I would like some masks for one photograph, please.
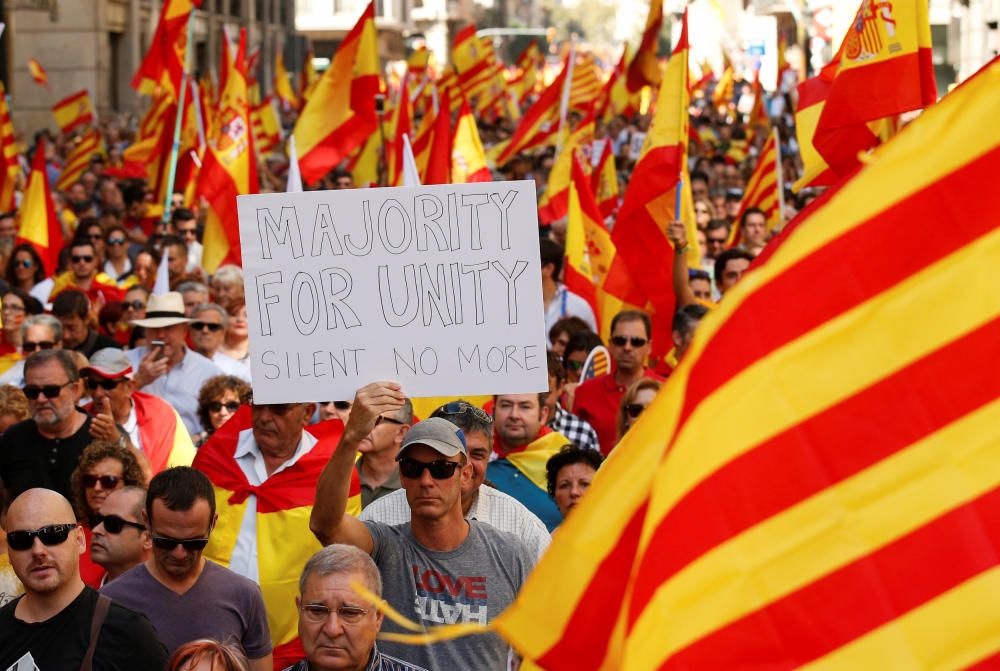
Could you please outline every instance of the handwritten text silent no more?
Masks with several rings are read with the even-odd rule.
[[[251,329],[254,378],[295,384],[285,387],[297,397],[304,393],[300,386],[342,387],[351,392],[359,383],[384,376],[402,381],[409,394],[482,393],[487,380],[495,391],[499,372],[522,392],[544,387],[545,350],[533,183],[507,182],[490,184],[283,194],[240,198],[240,219],[248,299],[252,299]]]

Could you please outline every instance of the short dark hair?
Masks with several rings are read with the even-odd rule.
[[[672,330],[685,336],[693,330],[704,316],[708,313],[708,309],[703,305],[696,303],[692,303],[683,306],[675,311],[672,321]]]
[[[548,376],[556,378],[557,385],[565,382],[566,378],[566,373],[561,359],[558,355],[551,351],[547,351],[547,368]]]
[[[595,450],[587,448],[581,448],[575,445],[569,444],[564,446],[546,462],[547,480],[547,487],[549,495],[554,497],[557,477],[560,470],[566,466],[578,463],[590,464],[597,471],[603,461],[601,453]]]
[[[180,207],[175,209],[171,215],[171,222],[175,224],[180,221],[194,220],[197,218],[195,214],[190,208]]]
[[[726,250],[716,257],[714,265],[714,277],[717,284],[721,284],[726,264],[733,259],[743,259],[752,262],[755,256],[743,249],[734,247]]]
[[[24,375],[26,376],[28,371],[54,361],[61,366],[66,374],[70,383],[75,382],[81,378],[73,355],[70,351],[61,349],[50,349],[48,350],[38,350],[30,354],[24,362]]]
[[[463,399],[456,399],[437,408],[431,413],[431,417],[442,418],[450,422],[462,430],[464,434],[477,433],[484,433],[489,441],[493,441],[493,420],[491,416],[473,404]]]
[[[169,510],[178,511],[186,511],[191,509],[199,498],[208,501],[210,512],[210,519],[214,519],[216,508],[215,494],[211,482],[207,476],[199,470],[186,466],[177,466],[162,471],[153,477],[149,484],[146,501],[146,512],[149,523],[153,521],[153,505],[156,500],[160,499]]]
[[[29,316],[41,314],[44,312],[44,308],[40,301],[36,298],[17,286],[10,286],[0,296],[8,294],[12,294],[18,297],[24,305],[25,310],[25,314]]]
[[[541,238],[539,243],[540,251],[541,267],[551,264],[554,266],[553,277],[556,278],[560,275],[563,263],[563,259],[565,252],[564,248],[554,241],[548,238]]]
[[[728,221],[724,219],[711,219],[705,228],[706,234],[711,231],[719,229],[725,229],[728,237],[730,226]]]
[[[171,247],[183,250],[187,253],[187,245],[180,237],[173,235],[165,235],[160,240],[160,246],[164,253]],[[166,258],[169,258],[168,254]]]
[[[690,172],[689,178],[689,182],[693,184],[696,181],[700,181],[705,182],[706,186],[710,183],[710,179],[708,175],[704,171],[700,170],[694,170]]]
[[[549,342],[554,343],[560,334],[565,332],[570,336],[574,333],[579,331],[590,330],[589,326],[584,320],[575,315],[571,315],[558,319],[548,331]]]
[[[136,255],[137,256],[144,253],[149,255],[158,266],[161,261],[162,256],[159,250],[155,247],[151,245],[147,245],[141,248]]]
[[[617,324],[621,322],[637,321],[641,321],[644,326],[647,339],[651,337],[651,321],[650,317],[646,312],[639,310],[624,310],[619,312],[613,317],[610,328],[610,333],[614,333]]]
[[[52,312],[55,317],[70,317],[75,316],[80,318],[86,320],[89,314],[90,306],[89,300],[84,292],[78,289],[65,289],[56,295],[52,302]]]
[[[91,240],[85,237],[79,235],[74,238],[69,246],[69,250],[71,250],[82,247],[90,247],[92,252],[96,255],[96,248]],[[82,234],[83,232],[83,228],[77,230]]]
[[[764,217],[766,222],[767,217],[766,213],[758,207],[747,207],[743,212],[740,217],[739,224],[742,228],[746,223],[746,221],[749,215],[758,214]]]
[[[576,332],[571,335],[564,351],[563,358],[563,362],[567,361],[570,355],[578,351],[583,351],[588,353],[598,346],[603,346],[604,344],[600,337],[595,333],[589,330]]]

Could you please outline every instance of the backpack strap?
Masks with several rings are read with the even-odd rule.
[[[92,663],[101,629],[107,617],[111,603],[111,599],[104,594],[98,594],[98,599],[93,614],[91,624],[90,639],[88,648],[81,664],[80,671],[92,671]]]

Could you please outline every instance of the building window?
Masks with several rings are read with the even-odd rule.
[[[270,18],[267,14],[265,0],[255,0],[255,20],[262,23],[269,23]]]
[[[278,4],[279,14],[279,24],[283,26],[290,27],[288,7],[288,0],[277,0]]]
[[[229,0],[229,10],[228,14],[233,17],[241,18],[241,0]]]

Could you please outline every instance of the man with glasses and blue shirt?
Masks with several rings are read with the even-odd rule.
[[[70,478],[83,451],[92,440],[90,433],[91,417],[79,408],[78,404],[83,392],[82,385],[73,355],[65,350],[50,349],[33,352],[25,361],[24,371],[25,383],[22,389],[27,398],[31,418],[10,427],[0,439],[0,477],[11,496],[15,497],[29,489],[38,487],[51,489],[68,498],[72,497]]]
[[[265,608],[260,589],[254,582],[206,559],[203,552],[216,526],[215,492],[207,476],[191,467],[175,467],[161,472],[149,482],[144,521],[150,533],[153,546],[151,558],[123,574],[101,589],[101,593],[114,601],[149,618],[170,653],[183,644],[196,639],[211,638],[222,641],[234,640],[241,645],[250,661],[251,671],[272,671],[271,644]]]
[[[439,416],[415,424],[406,434],[398,456],[400,477],[411,511],[411,523],[396,526],[360,521],[346,512],[359,445],[371,433],[379,417],[400,410],[406,398],[397,382],[374,382],[358,390],[342,438],[318,482],[310,527],[322,544],[341,543],[353,545],[372,556],[383,580],[383,596],[389,605],[425,629],[451,623],[489,623],[511,604],[535,562],[532,555],[520,538],[463,516],[462,492],[474,475],[463,430]],[[429,669],[508,669],[514,654],[496,633],[484,633],[422,646],[408,646],[386,640],[383,651]],[[404,631],[394,623],[385,623],[386,631]]]
[[[23,671],[90,668],[123,671],[139,668],[163,669],[167,661],[167,653],[150,623],[145,617],[105,597],[83,583],[79,571],[79,558],[85,547],[84,537],[68,499],[48,489],[30,489],[13,501],[7,515],[7,545],[12,568],[25,587],[25,594],[0,609],[0,669]]]

